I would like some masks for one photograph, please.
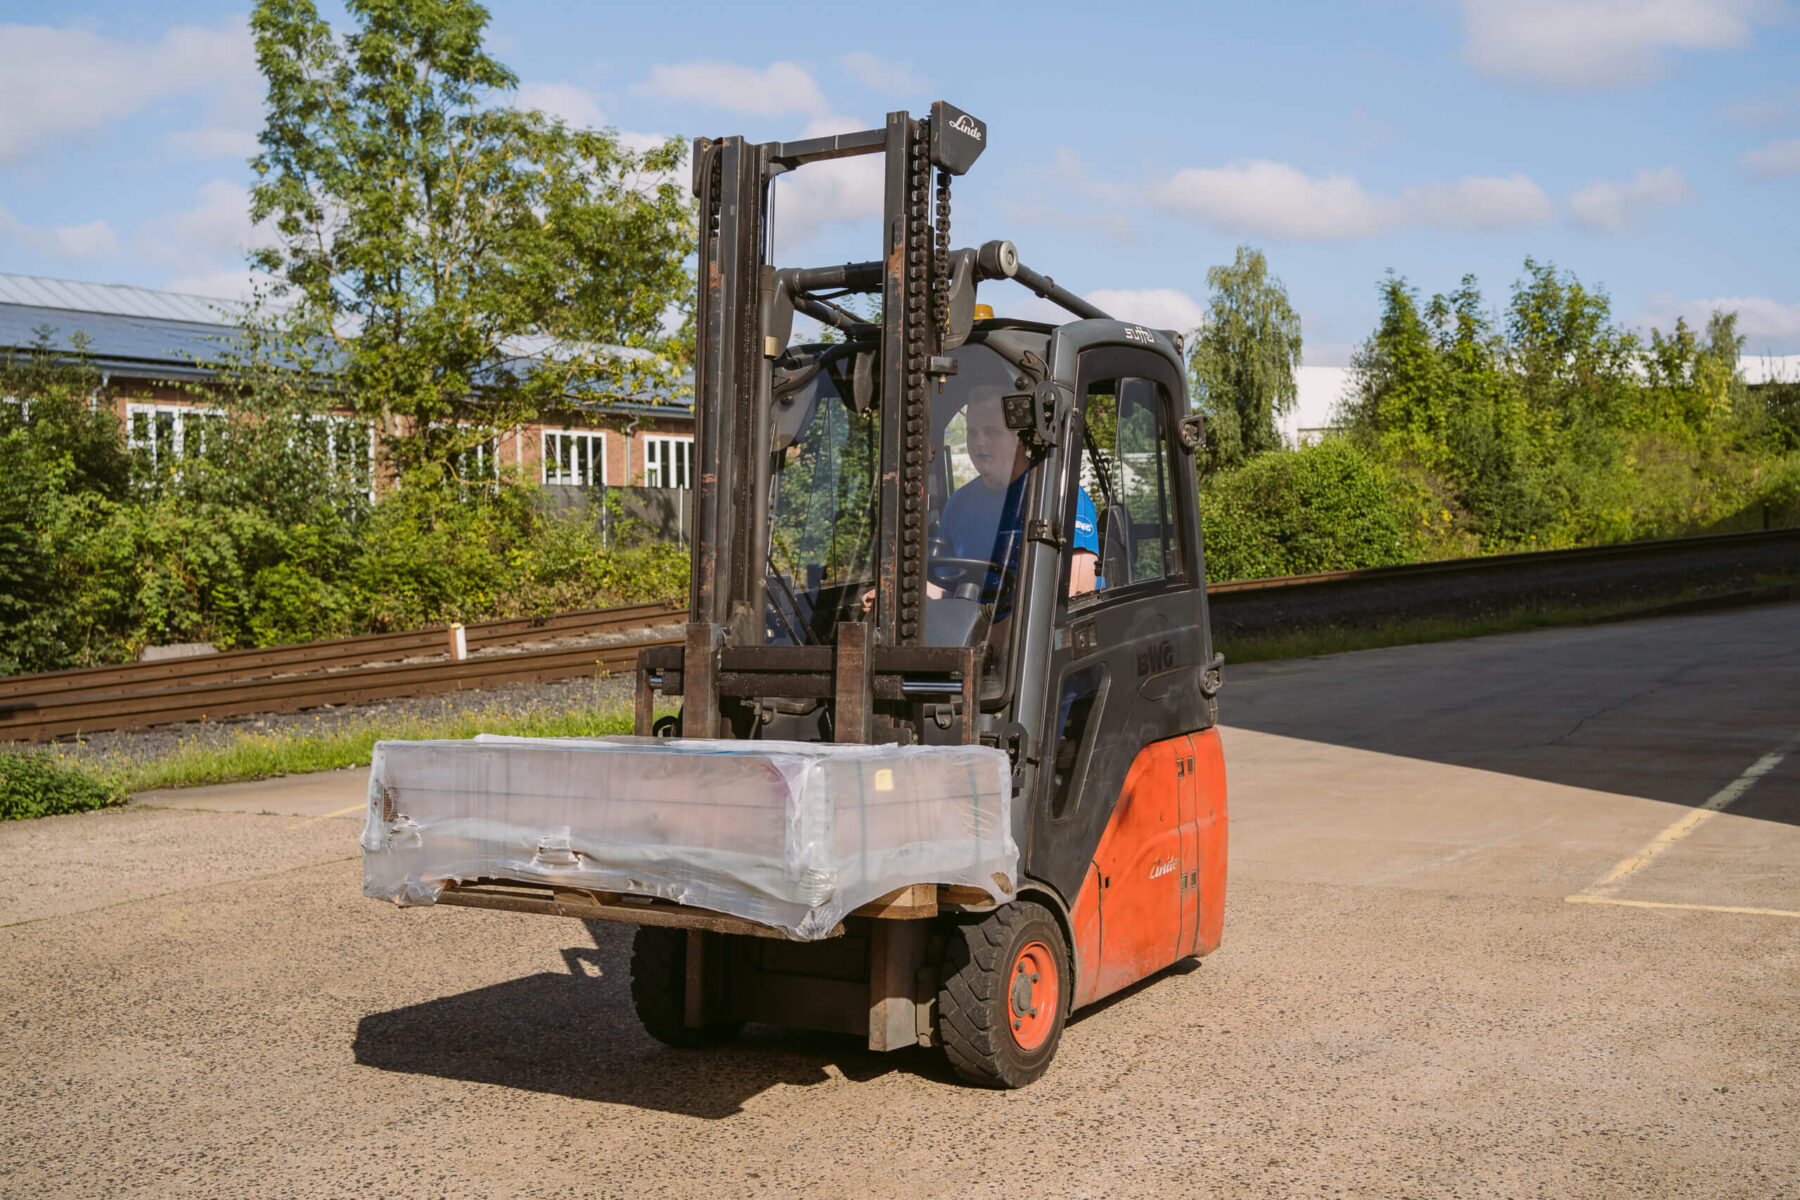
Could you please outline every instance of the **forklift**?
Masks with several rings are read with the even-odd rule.
[[[691,162],[699,218],[695,480],[689,615],[683,642],[642,649],[636,668],[636,734],[648,737],[993,746],[1009,759],[1019,878],[996,876],[991,890],[921,880],[847,916],[835,936],[807,942],[682,904],[628,905],[562,894],[537,902],[481,886],[448,887],[440,901],[635,922],[631,995],[647,1032],[674,1047],[712,1046],[752,1021],[864,1035],[871,1050],[936,1045],[966,1081],[1021,1088],[1046,1070],[1071,1012],[1220,944],[1226,876],[1226,784],[1215,713],[1224,660],[1211,647],[1194,463],[1204,427],[1189,403],[1180,335],[1117,320],[1024,264],[1009,241],[951,248],[950,188],[986,148],[986,124],[942,101],[924,118],[890,112],[883,128],[792,142],[696,139]],[[882,155],[886,182],[879,258],[829,267],[777,267],[770,262],[772,185],[782,174],[854,155]],[[1063,325],[994,317],[976,289],[1011,280],[1070,313]],[[819,343],[794,343],[796,313],[830,331]]]

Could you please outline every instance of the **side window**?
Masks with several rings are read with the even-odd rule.
[[[1091,384],[1086,393],[1081,483],[1098,513],[1099,598],[1111,591],[1184,573],[1180,543],[1175,526],[1168,405],[1161,385],[1143,378],[1124,378]]]
[[[1060,693],[1056,753],[1052,764],[1053,774],[1050,811],[1053,818],[1066,817],[1079,793],[1074,786],[1078,769],[1090,740],[1089,734],[1093,715],[1105,683],[1105,667],[1098,664],[1064,676]]]

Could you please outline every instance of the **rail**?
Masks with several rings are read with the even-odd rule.
[[[264,678],[309,671],[347,668],[443,652],[448,647],[448,626],[439,625],[417,630],[230,651],[189,657],[34,674],[0,677],[0,707],[19,697],[67,694],[77,689],[90,693],[153,686],[160,681],[195,683]],[[671,600],[605,609],[580,610],[542,618],[519,618],[476,623],[464,628],[469,651],[551,638],[625,631],[668,620],[680,620],[686,604]]]

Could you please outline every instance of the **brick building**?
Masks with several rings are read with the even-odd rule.
[[[113,405],[131,444],[155,457],[183,455],[219,409],[206,398],[212,372],[195,364],[217,358],[236,333],[233,302],[142,288],[0,274],[0,354],[28,352],[43,339],[58,354],[74,354],[78,341],[102,381],[95,400]],[[501,433],[480,452],[536,476],[564,508],[586,504],[596,487],[626,490],[627,507],[676,537],[685,529],[692,478],[693,411],[691,389],[665,402],[575,404],[552,417]],[[329,450],[343,461],[375,461],[375,429],[345,409],[327,417]]]

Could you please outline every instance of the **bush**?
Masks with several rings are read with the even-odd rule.
[[[87,771],[57,763],[45,754],[33,752],[0,752],[0,820],[26,819],[86,811],[122,803],[125,797],[117,788]]]
[[[1210,580],[1217,581],[1394,565],[1431,555],[1430,547],[1444,538],[1435,528],[1452,522],[1421,484],[1390,470],[1346,440],[1333,437],[1317,445],[1258,456],[1239,469],[1206,478],[1201,485],[1200,501]]]

